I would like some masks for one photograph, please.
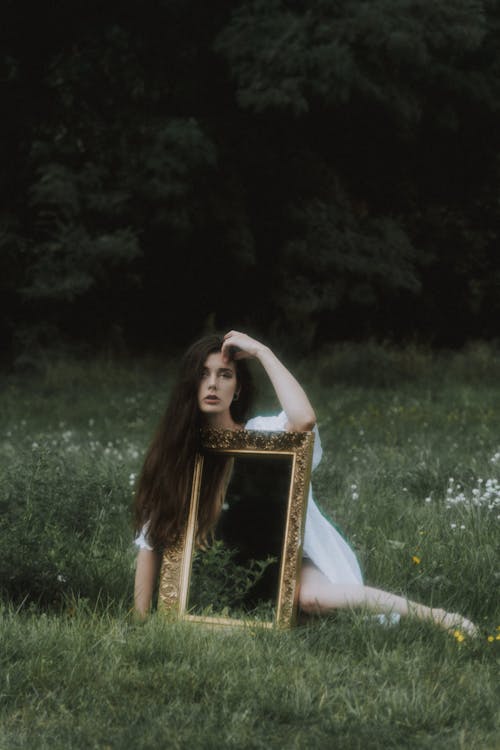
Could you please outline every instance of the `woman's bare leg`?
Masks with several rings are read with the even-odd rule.
[[[455,628],[463,630],[471,634],[476,633],[476,628],[472,622],[458,614],[449,613],[442,609],[431,608],[385,591],[361,584],[332,584],[311,561],[305,560],[302,567],[299,601],[302,610],[310,614],[324,614],[340,608],[349,608],[364,607],[376,613],[397,613],[402,616],[414,616],[423,620],[429,620],[446,629]]]

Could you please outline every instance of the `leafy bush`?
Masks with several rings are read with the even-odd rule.
[[[59,605],[70,595],[78,595],[95,601],[105,593],[105,598],[119,600],[130,595],[132,554],[127,504],[130,496],[124,488],[124,472],[96,456],[96,451],[78,449],[68,438],[65,446],[40,448],[35,442],[31,452],[19,451],[9,465],[4,467],[0,479],[0,577],[2,594],[15,603],[30,601],[42,606]]]
[[[433,351],[428,348],[410,345],[403,348],[372,340],[361,343],[343,343],[326,346],[313,357],[315,374],[320,386],[330,386],[334,383],[369,386],[387,388],[397,387],[404,383],[414,383],[427,381],[432,388],[445,381],[481,384],[496,384],[500,376],[500,351],[494,343],[472,342],[461,351]],[[309,358],[307,373],[311,371]]]
[[[217,540],[206,550],[197,550],[193,563],[189,596],[189,605],[191,613],[213,612],[227,616],[234,615],[235,611],[246,609],[245,602],[246,598],[257,582],[261,580],[263,575],[270,565],[276,562],[275,558],[269,557],[265,560],[251,560],[245,565],[237,563],[238,550],[227,548],[221,540]],[[259,611],[267,606],[263,602],[256,607]]]
[[[325,347],[317,357],[316,372],[320,385],[327,386],[333,383],[343,383],[351,385],[371,385],[377,387],[390,387],[403,382],[414,381],[423,376],[432,375],[434,370],[433,358],[430,352],[414,347],[398,348],[374,341],[361,344],[348,343]]]

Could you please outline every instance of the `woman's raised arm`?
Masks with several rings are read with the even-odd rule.
[[[307,396],[299,383],[269,348],[260,342],[243,333],[235,331],[231,331],[225,335],[222,350],[223,357],[230,359],[231,348],[235,350],[232,354],[234,359],[255,358],[261,363],[270,379],[283,410],[287,417],[288,431],[307,431],[312,429],[316,422],[316,416]]]

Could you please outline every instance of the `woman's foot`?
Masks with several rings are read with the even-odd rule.
[[[439,626],[447,630],[455,630],[472,637],[477,636],[479,632],[477,626],[470,620],[457,613],[450,613],[443,609],[433,609],[431,611],[432,620]]]

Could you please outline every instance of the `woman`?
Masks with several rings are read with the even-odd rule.
[[[216,335],[208,336],[193,344],[183,359],[179,381],[174,389],[167,409],[147,454],[138,485],[135,512],[138,553],[135,582],[135,610],[143,618],[150,608],[155,581],[158,575],[162,549],[177,540],[187,517],[191,476],[202,426],[235,430],[247,429],[301,431],[316,430],[313,469],[319,462],[322,453],[316,426],[315,413],[302,387],[268,347],[243,333],[231,331],[222,338]],[[305,613],[320,614],[340,608],[364,607],[374,612],[416,617],[431,621],[444,628],[459,628],[471,634],[477,631],[473,623],[459,615],[419,604],[381,590],[364,585],[360,568],[354,553],[342,537],[320,513],[310,491],[306,520],[303,563],[300,582],[299,605]],[[248,358],[258,359],[271,381],[282,408],[281,414],[276,417],[259,417],[246,421],[251,404],[252,386],[246,362]],[[199,542],[206,541],[217,519],[224,490],[225,472],[223,467],[212,476],[211,491],[200,502]]]

